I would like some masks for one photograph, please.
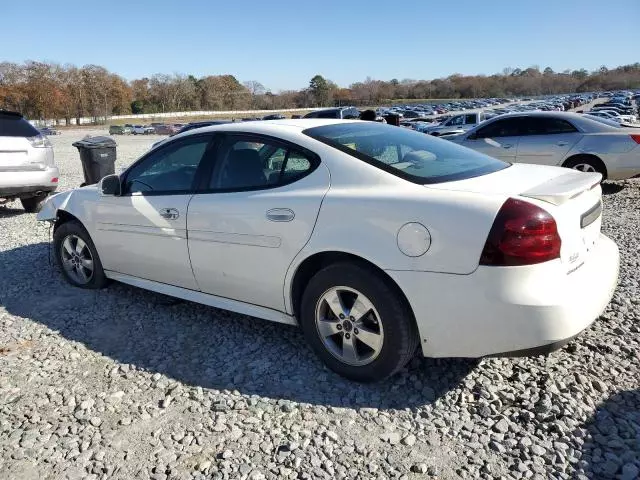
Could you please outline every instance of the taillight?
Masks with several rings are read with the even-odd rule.
[[[59,180],[58,177],[53,177],[50,182],[51,183],[58,183]]]
[[[52,145],[49,139],[45,136],[41,134],[31,137],[27,137],[27,139],[33,147],[38,148],[43,148],[52,147]]]
[[[636,134],[631,134],[630,136],[636,143],[640,144],[640,135]]]
[[[555,219],[545,210],[533,204],[520,200],[509,198],[503,205],[495,219],[485,244],[480,260],[480,265],[501,266],[511,266],[530,265],[544,262],[560,257],[561,239],[558,233]]]

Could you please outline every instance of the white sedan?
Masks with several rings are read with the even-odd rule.
[[[619,259],[617,246],[601,233],[601,175],[548,166],[512,165],[440,139],[402,128],[371,122],[321,119],[241,123],[202,128],[179,134],[150,151],[120,175],[107,176],[98,184],[51,196],[37,218],[55,223],[54,254],[68,283],[83,288],[102,288],[111,279],[172,296],[273,321],[300,326],[308,343],[331,369],[358,382],[385,378],[402,368],[418,350],[427,357],[474,357],[537,354],[558,348],[590,325],[607,306],[617,282]]]

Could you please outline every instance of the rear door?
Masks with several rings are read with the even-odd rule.
[[[518,145],[520,138],[521,128],[523,117],[509,117],[507,118],[499,119],[488,124],[469,135],[461,142],[462,145],[501,160],[509,162],[515,162]]]
[[[561,165],[566,155],[577,142],[582,138],[582,134],[567,120],[553,117],[534,116],[526,118],[522,130],[522,134],[518,143],[516,158],[516,162],[548,165]]]
[[[219,155],[205,193],[196,194],[189,205],[188,222],[189,248],[193,271],[202,292],[278,310],[284,311],[283,285],[287,270],[294,258],[311,237],[322,200],[330,185],[329,173],[316,155],[303,148],[268,137],[244,134],[229,134]]]

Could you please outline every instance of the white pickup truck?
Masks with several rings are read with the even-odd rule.
[[[480,111],[481,112],[458,114],[437,125],[424,129],[423,132],[436,136],[446,135],[447,134],[458,133],[469,130],[487,118],[484,112]]]

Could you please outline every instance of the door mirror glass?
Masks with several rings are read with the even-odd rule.
[[[103,196],[119,196],[121,193],[121,186],[120,179],[118,175],[110,175],[103,178],[100,183],[100,190]]]

